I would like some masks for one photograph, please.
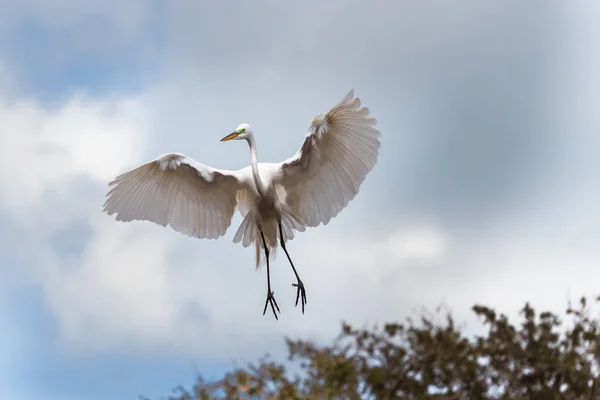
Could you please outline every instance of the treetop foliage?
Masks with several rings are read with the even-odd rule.
[[[201,376],[191,390],[180,389],[167,400],[264,399],[506,399],[514,400],[600,399],[599,365],[600,355],[599,320],[593,317],[587,300],[584,296],[575,307],[568,305],[564,319],[549,311],[538,312],[527,302],[521,310],[519,325],[513,325],[506,316],[487,306],[476,305],[471,308],[485,328],[485,334],[468,338],[457,325],[449,312],[438,323],[430,316],[422,316],[418,322],[409,318],[403,323],[389,323],[369,329],[358,329],[343,322],[339,336],[325,346],[308,341],[285,339],[288,350],[288,361],[299,364],[301,373],[293,375],[286,370],[286,363],[273,361],[268,356],[246,367],[232,370],[216,381],[206,381]]]

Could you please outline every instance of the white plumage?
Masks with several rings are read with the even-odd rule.
[[[302,145],[294,156],[280,163],[258,163],[253,131],[248,124],[242,124],[222,141],[247,139],[251,154],[251,165],[238,171],[216,169],[199,163],[180,153],[165,154],[115,178],[103,209],[110,215],[115,214],[118,221],[147,220],[165,226],[169,225],[175,230],[193,237],[214,239],[223,236],[229,227],[236,206],[243,218],[234,238],[234,242],[241,242],[243,246],[256,245],[256,267],[267,263],[268,290],[266,306],[270,301],[274,314],[277,306],[270,288],[269,261],[273,259],[278,240],[286,253],[298,280],[297,302],[301,293],[303,310],[306,301],[304,287],[285,248],[285,243],[294,237],[294,232],[327,223],[341,211],[357,194],[360,186],[377,161],[380,144],[380,133],[368,109],[361,106],[352,89],[342,101],[326,113],[319,114],[312,122]],[[266,256],[261,259],[261,245]]]

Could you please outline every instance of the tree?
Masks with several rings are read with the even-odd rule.
[[[286,339],[290,362],[299,362],[302,373],[294,376],[287,373],[285,364],[266,357],[253,364],[229,372],[217,381],[205,381],[201,376],[190,391],[181,388],[169,400],[256,399],[524,399],[600,399],[599,365],[600,355],[599,320],[590,317],[591,311],[584,296],[575,308],[568,306],[565,319],[568,324],[550,311],[538,313],[527,302],[522,309],[520,325],[510,324],[507,316],[479,304],[471,308],[486,328],[485,335],[470,337],[464,335],[448,311],[442,317],[442,322],[434,322],[434,317],[422,316],[418,323],[409,318],[403,323],[389,323],[369,329],[357,329],[343,322],[340,335],[329,345],[319,345],[310,341]]]

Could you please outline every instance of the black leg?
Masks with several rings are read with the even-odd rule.
[[[268,289],[267,298],[265,304],[264,310],[263,311],[263,315],[265,315],[267,307],[270,304],[274,315],[277,321],[278,319],[277,314],[275,310],[276,308],[278,312],[280,312],[279,308],[274,297],[274,292],[271,291],[270,278],[269,254],[269,251],[262,230],[260,230],[261,237],[266,257],[267,279]]]
[[[302,310],[303,315],[305,307],[306,302],[306,293],[305,288],[288,253],[283,236],[281,223],[279,223],[279,228],[280,240],[281,246],[285,253],[289,261],[297,280],[298,283],[291,285],[297,287],[297,295],[295,305],[297,306],[300,298],[301,298]]]

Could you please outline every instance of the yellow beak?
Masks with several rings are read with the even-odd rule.
[[[223,142],[231,140],[236,138],[239,134],[236,132],[232,132],[232,133],[228,135],[221,139],[221,142]]]

